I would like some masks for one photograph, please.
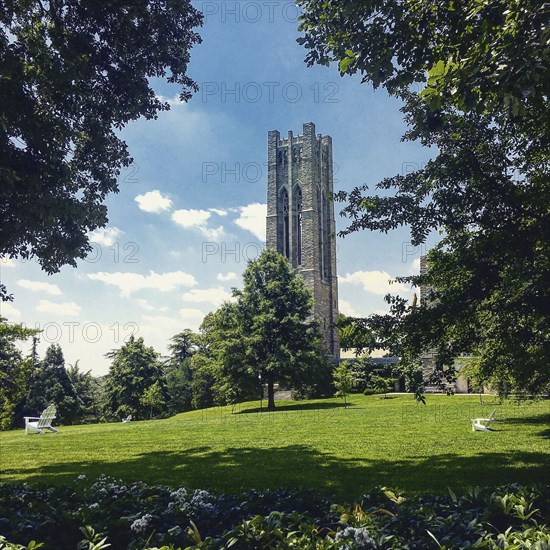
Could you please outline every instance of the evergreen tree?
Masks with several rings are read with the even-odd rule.
[[[171,338],[171,342],[168,347],[170,351],[170,359],[172,364],[178,364],[190,357],[195,353],[197,336],[190,329],[186,329]]]
[[[101,415],[101,406],[99,398],[101,394],[100,387],[101,383],[100,379],[92,375],[90,370],[86,372],[81,371],[78,364],[80,362],[77,360],[74,365],[68,365],[67,373],[82,404],[81,421],[85,423],[88,422],[97,422]]]
[[[191,409],[192,394],[192,390],[191,386],[193,377],[190,365],[192,356],[197,350],[198,335],[189,329],[185,329],[171,338],[171,342],[168,346],[170,354],[165,364],[165,377],[167,401],[167,409],[170,414],[175,414]]]
[[[53,344],[48,347],[38,370],[35,374],[27,395],[25,406],[26,415],[38,416],[48,405],[53,403],[56,407],[57,411],[56,421],[63,424],[72,424],[78,422],[83,411],[83,404],[78,396],[75,388],[68,375],[62,350],[58,344]]]

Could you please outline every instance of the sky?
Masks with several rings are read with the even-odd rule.
[[[317,133],[333,136],[334,190],[349,190],[366,183],[372,188],[383,178],[420,168],[434,153],[416,143],[400,141],[405,130],[399,101],[360,82],[360,77],[339,77],[337,66],[308,68],[304,61],[307,51],[297,43],[298,11],[292,1],[193,2],[205,15],[205,25],[198,31],[204,42],[192,50],[188,74],[201,88],[188,104],[178,102],[178,88],[159,80],[152,81],[156,93],[171,103],[171,111],[160,113],[156,120],[131,122],[121,133],[135,162],[119,177],[120,193],[108,197],[109,224],[90,235],[94,248],[87,258],[48,277],[34,260],[0,260],[0,279],[14,296],[13,303],[0,303],[0,316],[41,329],[39,352],[44,353],[48,344],[60,343],[68,364],[78,363],[81,369],[100,376],[108,372],[106,353],[121,346],[133,334],[165,356],[170,337],[184,329],[197,329],[205,315],[231,297],[231,288],[241,286],[241,275],[249,260],[256,258],[264,247],[267,180],[267,134],[270,129],[301,134],[304,122],[314,122]],[[337,240],[337,266],[339,281],[339,309],[344,314],[358,316],[387,311],[384,295],[390,292],[411,298],[412,289],[389,281],[396,276],[418,273],[422,249],[411,246],[407,227],[385,234],[363,231]],[[337,231],[346,228],[346,219],[337,215],[344,205],[335,203]]]

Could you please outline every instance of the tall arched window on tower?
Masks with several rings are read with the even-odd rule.
[[[324,233],[323,220],[323,215],[322,194],[320,186],[318,184],[317,189],[317,210],[318,232],[318,246],[319,268],[319,272],[322,279],[324,276],[324,245],[323,247],[324,242],[323,237]]]
[[[302,239],[303,231],[303,219],[302,214],[303,208],[302,191],[299,185],[296,189],[296,193],[295,195],[296,199],[297,233],[297,264],[300,266],[302,263],[302,247],[303,237]]]
[[[324,277],[328,280],[329,276],[329,272],[331,263],[330,250],[331,250],[330,243],[331,238],[333,238],[330,233],[330,216],[331,198],[327,193],[324,197],[324,255]]]
[[[283,253],[288,259],[290,256],[289,228],[289,199],[287,190],[284,187],[281,194],[282,205],[283,221]]]

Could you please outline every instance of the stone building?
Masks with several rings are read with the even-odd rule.
[[[302,135],[295,136],[289,130],[288,137],[281,139],[279,131],[269,131],[268,136],[267,241],[267,245],[287,257],[300,274],[306,285],[312,292],[314,304],[314,313],[326,341],[329,354],[337,359],[339,355],[339,340],[336,325],[338,318],[338,292],[337,285],[334,204],[330,197],[333,191],[332,137],[316,134],[314,123],[304,123]]]

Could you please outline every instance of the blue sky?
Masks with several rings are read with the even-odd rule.
[[[0,314],[12,321],[43,329],[40,347],[42,354],[50,343],[60,343],[68,363],[78,361],[82,369],[105,375],[109,365],[103,354],[121,345],[132,332],[164,355],[169,338],[185,328],[197,328],[205,314],[230,296],[231,287],[238,286],[247,260],[256,257],[264,245],[265,223],[267,131],[301,133],[303,122],[314,122],[318,133],[332,135],[336,190],[347,190],[364,183],[374,186],[380,179],[419,167],[430,158],[430,152],[416,143],[400,142],[405,129],[398,101],[361,83],[359,78],[340,78],[336,66],[307,68],[304,62],[306,51],[295,42],[298,36],[295,5],[288,2],[223,2],[207,1],[194,4],[208,16],[200,33],[204,42],[192,51],[189,74],[202,88],[187,105],[177,102],[178,89],[159,80],[153,83],[156,93],[170,101],[173,108],[152,121],[138,120],[122,132],[135,163],[120,175],[120,192],[108,198],[109,226],[93,233],[94,250],[87,260],[79,261],[77,269],[66,267],[53,276],[45,275],[34,261],[3,260],[0,264],[0,279],[16,297],[12,304],[0,303]],[[383,297],[390,290],[410,297],[410,289],[387,283],[392,277],[417,272],[420,250],[412,248],[405,228],[386,235],[362,232],[337,241],[340,311],[361,316],[386,309]],[[337,229],[344,229],[346,221],[337,214],[341,206],[336,204]]]

